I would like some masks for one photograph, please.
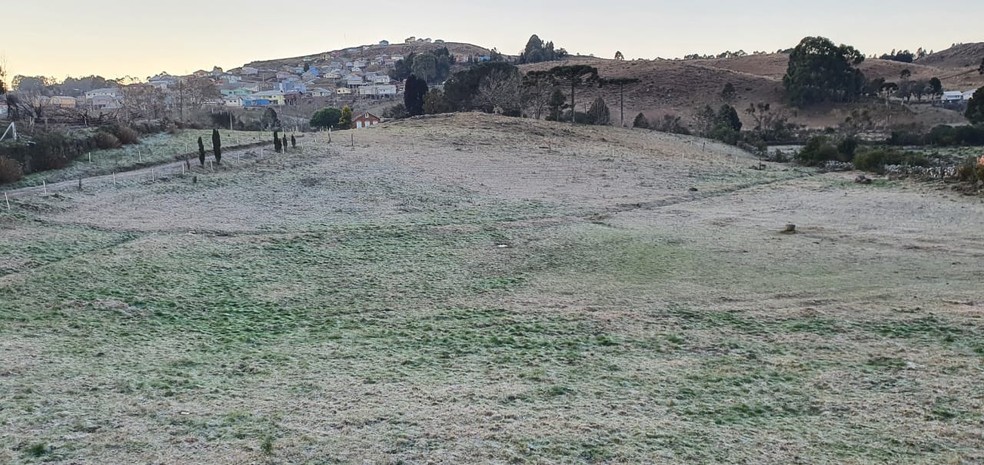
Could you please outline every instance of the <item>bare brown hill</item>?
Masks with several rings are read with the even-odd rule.
[[[787,113],[791,121],[811,127],[837,126],[854,110],[860,108],[868,110],[877,124],[883,126],[914,123],[926,126],[938,124],[958,124],[966,121],[958,112],[936,109],[886,107],[878,104],[853,105],[823,105],[803,111],[784,105],[782,79],[788,65],[788,54],[763,54],[730,59],[626,61],[584,57],[575,57],[563,62],[542,63],[521,66],[522,71],[545,70],[554,66],[570,64],[587,64],[597,67],[602,78],[626,77],[640,79],[640,83],[627,86],[624,95],[626,124],[630,124],[635,115],[642,112],[650,119],[660,119],[665,115],[679,115],[685,123],[690,123],[697,111],[705,105],[717,107],[724,103],[720,95],[727,82],[735,86],[738,94],[733,102],[745,124],[751,123],[750,117],[743,111],[751,104],[766,103]],[[882,77],[889,81],[898,81],[903,69],[910,69],[912,79],[941,78],[945,88],[963,90],[984,84],[984,80],[976,74],[956,74],[949,70],[918,64],[910,64],[874,59],[861,64],[861,68],[869,78]],[[610,105],[616,125],[619,120],[619,99],[617,88],[586,89],[578,94],[577,108],[583,111],[599,94]]]
[[[976,69],[984,58],[984,42],[976,43],[958,44],[948,49],[931,54],[917,60],[918,64],[933,66],[938,68],[953,69],[961,69],[972,67]]]

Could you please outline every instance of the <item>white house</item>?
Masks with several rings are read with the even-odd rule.
[[[967,101],[971,100],[976,91],[977,90],[970,90],[962,93],[962,100]]]
[[[336,89],[336,94],[339,95],[350,95],[352,94],[352,90],[350,88],[346,87],[340,87]]]
[[[397,86],[393,85],[365,85],[359,87],[359,96],[372,96],[376,97],[387,96],[393,96],[397,95]]]
[[[250,67],[246,66],[248,67],[243,67],[241,70],[241,74],[244,75],[250,76],[254,76],[259,74],[259,69],[258,69],[254,67]]]
[[[360,86],[365,83],[361,76],[354,75],[350,75],[345,78],[345,84],[351,87]]]
[[[941,98],[941,102],[946,103],[955,103],[960,102],[964,100],[964,93],[960,91],[944,91]]]
[[[225,107],[243,107],[243,97],[239,96],[232,95],[228,95],[223,98]]]
[[[314,87],[309,90],[308,94],[314,97],[328,97],[336,94],[330,90],[324,88],[318,87]]]

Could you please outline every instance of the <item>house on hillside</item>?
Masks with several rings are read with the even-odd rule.
[[[352,122],[353,128],[358,129],[368,128],[376,125],[382,122],[380,118],[367,112],[354,118]]]
[[[74,97],[60,96],[53,96],[48,99],[46,106],[56,108],[76,108],[77,102]]]
[[[358,88],[360,96],[367,97],[391,97],[397,95],[397,85],[363,85]]]
[[[308,95],[315,97],[329,97],[336,94],[334,91],[320,87],[315,87],[308,90]]]
[[[277,90],[270,91],[257,92],[244,99],[244,107],[251,107],[250,102],[260,102],[265,101],[269,103],[266,106],[274,105],[275,106],[283,106],[285,103],[285,96],[284,92]]]
[[[353,94],[351,88],[347,87],[338,87],[336,90],[336,94],[340,96],[344,96]]]
[[[964,92],[963,91],[962,96],[963,100],[969,102],[972,98],[973,96],[976,92],[976,90],[969,90]]]
[[[355,87],[363,85],[364,81],[362,77],[357,75],[350,75],[345,78],[345,85],[351,87]]]
[[[122,108],[123,95],[121,90],[117,88],[103,88],[91,90],[85,93],[85,103],[88,108],[99,110],[109,110]]]
[[[229,107],[235,107],[240,108],[244,106],[244,98],[241,96],[229,95],[223,96],[224,106]]]
[[[0,101],[0,118],[6,118],[8,115],[8,106],[5,101]]]
[[[245,76],[253,76],[258,75],[260,71],[257,68],[253,67],[246,66],[241,69],[241,74]]]
[[[963,92],[959,91],[944,91],[940,101],[945,104],[950,103],[952,104],[961,102],[964,98],[963,96]]]
[[[381,40],[379,43],[380,46],[389,46],[390,44],[391,43],[387,40]]]
[[[303,93],[307,92],[307,86],[302,82],[291,80],[278,83],[278,90],[284,93],[293,92]]]

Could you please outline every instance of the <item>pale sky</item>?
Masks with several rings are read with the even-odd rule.
[[[472,43],[516,55],[533,33],[571,52],[611,58],[618,49],[628,58],[680,57],[689,53],[718,53],[725,50],[770,51],[794,46],[805,36],[818,34],[859,48],[864,54],[883,53],[893,49],[945,49],[953,43],[984,41],[979,19],[984,16],[984,0],[920,1],[827,0],[819,2],[780,0],[716,1],[613,0],[607,1],[502,0],[486,1],[369,0],[364,2],[309,0],[175,0],[161,1],[85,0],[22,0],[3,6],[0,60],[5,59],[9,80],[15,75],[44,75],[59,78],[96,74],[111,78],[129,75],[142,79],[162,71],[180,75],[217,65],[229,70],[255,60],[292,57],[387,40],[395,43],[412,36]]]

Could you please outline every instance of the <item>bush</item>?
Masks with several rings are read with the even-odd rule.
[[[921,154],[903,152],[895,150],[876,149],[863,152],[854,157],[854,165],[856,169],[866,171],[882,173],[886,166],[897,165],[927,167],[931,165],[930,161]]]
[[[633,128],[641,128],[646,129],[650,128],[650,124],[648,120],[644,114],[640,112],[635,118],[633,122]]]
[[[119,125],[115,125],[106,128],[108,132],[115,136],[122,145],[130,145],[139,144],[140,140],[140,133],[134,129],[130,127]]]
[[[850,158],[854,157],[859,144],[858,138],[852,137],[847,137],[840,142],[837,147],[838,152],[843,155]]]
[[[802,150],[795,157],[797,162],[806,166],[818,166],[828,161],[838,161],[845,162],[850,161],[850,158],[843,156],[834,145],[833,145],[824,137],[818,136],[810,139]]]
[[[661,121],[654,122],[649,126],[653,129],[658,131],[677,134],[690,135],[689,129],[683,124],[682,120],[679,116],[668,114],[666,114]]]
[[[384,118],[395,119],[400,119],[407,118],[409,115],[406,108],[404,104],[400,103],[395,105],[384,110],[383,115]]]
[[[981,165],[979,159],[975,157],[970,157],[957,167],[956,176],[958,180],[963,182],[974,183],[978,181],[984,181],[984,165]]]
[[[98,131],[93,138],[95,146],[102,150],[120,148],[122,145],[119,139],[114,135],[108,132]]]
[[[0,157],[0,184],[12,183],[20,180],[23,176],[23,171],[21,165],[17,161],[4,157]]]
[[[954,146],[977,145],[984,145],[984,125],[955,127],[943,125],[939,125],[932,129],[925,139],[928,144],[939,146]]]

